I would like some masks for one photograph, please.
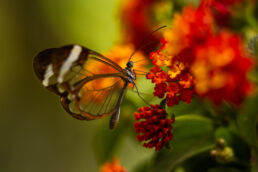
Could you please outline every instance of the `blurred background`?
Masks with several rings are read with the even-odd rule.
[[[57,96],[45,89],[35,75],[32,66],[34,56],[44,49],[62,46],[68,44],[79,44],[101,53],[109,51],[115,45],[123,40],[139,45],[144,37],[156,28],[165,25],[170,25],[174,12],[180,12],[186,4],[191,3],[197,6],[200,0],[177,0],[173,1],[143,0],[76,0],[72,1],[64,0],[0,0],[0,48],[1,52],[0,73],[1,82],[0,87],[0,130],[1,134],[0,147],[0,172],[47,172],[97,172],[102,164],[107,160],[117,157],[122,165],[129,171],[133,171],[138,164],[142,163],[144,168],[144,163],[152,158],[155,150],[143,148],[136,138],[136,134],[133,128],[133,113],[144,104],[134,92],[128,92],[121,109],[121,116],[118,127],[111,132],[108,128],[108,119],[89,121],[78,121],[65,112],[61,105]],[[237,32],[248,40],[254,37],[258,33],[257,14],[258,7],[253,7],[252,3],[247,3],[242,10],[238,10],[229,28]],[[177,116],[201,111],[207,107],[200,106],[200,101],[195,99],[190,105],[180,104],[169,109],[169,113],[174,112]],[[185,139],[191,128],[184,125],[179,126],[185,145],[189,144]],[[150,40],[157,40],[162,35],[158,32],[151,36]],[[146,54],[156,46],[155,44],[143,50]],[[257,96],[250,109],[255,111]],[[252,79],[257,82],[257,73]],[[121,6],[124,6],[124,13],[121,13]],[[181,151],[186,152],[183,145]],[[180,138],[177,144],[181,146]],[[253,3],[257,1],[247,0]],[[193,125],[191,120],[189,126]],[[195,123],[198,128],[199,123]],[[223,23],[219,23],[224,27]],[[157,166],[158,171],[160,166]]]
[[[108,131],[108,120],[99,120],[87,122],[74,119],[64,111],[59,102],[59,98],[44,88],[34,74],[32,66],[33,58],[37,53],[45,49],[75,43],[80,44],[99,52],[104,52],[110,49],[111,46],[119,40],[119,31],[118,27],[119,23],[117,19],[118,12],[119,0],[76,0],[72,1],[62,0],[28,0],[24,1],[16,0],[0,0],[0,48],[1,52],[0,73],[1,82],[0,87],[0,94],[1,98],[0,103],[1,114],[0,125],[1,139],[0,144],[0,171],[5,172],[47,172],[61,171],[66,172],[83,172],[81,171],[93,172],[98,171],[101,161],[95,156],[96,151],[101,150],[101,145],[96,145],[94,140],[99,138],[95,131],[101,126],[105,126],[102,133],[118,132],[119,128],[115,131]],[[115,155],[128,170],[138,161],[143,158],[147,157],[153,152],[143,148],[131,137],[124,136],[123,142],[120,143],[119,149]],[[130,110],[132,113],[136,108]]]

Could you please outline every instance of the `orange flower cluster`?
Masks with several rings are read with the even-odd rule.
[[[113,159],[111,163],[106,162],[102,167],[101,166],[100,172],[127,172],[127,170],[122,166],[120,164],[118,160],[119,159],[114,158],[116,159]]]
[[[176,14],[173,21],[173,27],[165,31],[164,36],[163,45],[161,49],[150,54],[150,58],[155,66],[149,72],[146,77],[156,84],[154,95],[160,98],[166,96],[167,106],[172,106],[180,101],[190,103],[195,92],[200,96],[209,98],[216,104],[220,103],[224,100],[237,104],[241,103],[244,98],[251,90],[251,85],[246,78],[246,74],[250,69],[252,62],[245,51],[240,37],[224,30],[216,31],[217,27],[215,23],[213,14],[209,8],[205,8],[202,4],[197,10],[190,6],[184,8],[182,14]]]
[[[205,44],[202,47],[196,48],[195,56],[196,55],[194,63],[192,64],[191,71],[195,77],[195,85],[196,91],[199,95],[204,97],[208,97],[216,104],[220,103],[223,99],[231,102],[235,104],[240,104],[244,98],[252,89],[251,85],[247,79],[246,74],[250,69],[252,62],[243,48],[242,43],[239,36],[224,31],[217,35],[209,38]]]
[[[135,118],[138,122],[135,122],[134,126],[136,133],[140,133],[137,136],[138,141],[143,142],[144,142],[143,146],[148,148],[152,148],[155,147],[155,150],[159,150],[173,138],[172,129],[172,128],[171,124],[175,121],[174,117],[170,118],[167,117],[167,112],[159,105],[151,105],[151,107],[143,107],[138,109],[139,113],[135,111]]]

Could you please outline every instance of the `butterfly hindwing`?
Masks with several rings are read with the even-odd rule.
[[[92,119],[96,119],[101,118],[105,116],[110,115],[116,110],[116,105],[118,101],[119,96],[122,90],[124,83],[120,78],[110,77],[105,77],[107,78],[94,79],[84,84],[83,84],[81,88],[71,92],[68,96],[67,94],[67,99],[70,99],[69,105],[69,110],[74,113],[81,114],[90,120]]]

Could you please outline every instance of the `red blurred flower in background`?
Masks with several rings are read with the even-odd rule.
[[[148,38],[148,42],[157,41],[159,40],[161,36],[157,33],[154,35],[148,35],[155,29],[154,26],[159,26],[159,24],[155,23],[153,19],[152,18],[152,12],[151,12],[156,3],[160,2],[156,0],[125,0],[122,5],[121,15],[122,27],[124,34],[123,38],[126,43],[131,43],[135,45],[136,47],[141,46],[142,46],[143,42],[142,42],[147,36]],[[148,53],[157,47],[158,43],[158,42],[150,45],[142,49],[146,53]]]
[[[244,2],[243,0],[202,0],[200,6],[202,6],[205,8],[210,8],[212,11],[215,19],[218,25],[225,26],[227,26],[229,23],[232,16],[234,12],[234,8],[235,6],[240,4]]]
[[[134,125],[136,133],[138,133],[137,137],[138,141],[143,142],[143,146],[148,148],[152,148],[155,147],[155,150],[159,150],[170,141],[173,137],[171,124],[175,121],[174,117],[168,119],[168,115],[166,111],[159,105],[151,105],[151,107],[143,107],[138,109],[139,113],[135,111],[135,118],[137,121]]]
[[[111,163],[107,162],[104,164],[103,165],[100,170],[100,172],[127,172],[127,170],[122,166],[120,164],[118,159],[114,158]]]
[[[243,44],[239,36],[230,33],[226,31],[221,31],[218,35],[214,36],[208,38],[205,44],[200,47],[195,48],[195,60],[191,67],[191,71],[195,77],[195,86],[197,94],[203,97],[207,97],[217,104],[221,103],[223,99],[236,104],[240,104],[246,96],[252,89],[252,84],[248,81],[246,76],[252,64],[251,60],[248,56],[244,49]]]

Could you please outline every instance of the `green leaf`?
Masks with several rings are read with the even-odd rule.
[[[243,172],[243,171],[236,168],[228,167],[219,167],[215,168],[208,170],[208,172]]]
[[[258,122],[258,113],[257,109],[258,97],[256,94],[256,96],[251,98],[246,101],[243,108],[240,112],[237,117],[237,124],[238,130],[243,139],[250,145],[252,146],[252,160],[251,158],[252,171],[254,172],[258,171],[258,138],[257,134]]]
[[[129,122],[128,124],[126,121],[126,120],[121,119],[118,124],[118,125],[115,129],[111,130],[110,130],[108,125],[109,123],[109,118],[105,118],[107,119],[103,119],[100,124],[96,130],[94,139],[93,140],[94,151],[96,156],[99,163],[102,164],[107,161],[112,159],[123,137],[123,136],[127,130]]]
[[[149,172],[150,164],[149,160],[147,161],[142,162],[135,167],[133,171],[134,172]]]
[[[167,108],[167,112],[170,114],[176,114],[174,115],[179,116],[192,113],[197,114],[203,114],[204,108],[203,106],[200,106],[200,100],[198,98],[194,98],[190,104],[188,104],[184,102],[180,102],[177,106],[172,106],[174,107]]]
[[[254,148],[253,151],[253,156],[251,161],[252,161],[251,165],[252,163],[252,167],[251,171],[253,172],[257,172],[258,170],[258,148]]]
[[[174,169],[176,165],[193,156],[210,149],[214,146],[214,127],[213,123],[210,119],[196,115],[184,115],[176,118],[174,125],[173,134],[174,132],[174,137],[171,142],[172,152],[164,149],[156,154],[151,169],[152,172],[169,172]]]
[[[240,112],[237,117],[237,123],[238,129],[240,134],[246,142],[255,147],[258,147],[257,127],[258,121],[258,113],[257,109],[258,101],[258,96],[256,96],[251,98],[246,101],[243,108]]]

